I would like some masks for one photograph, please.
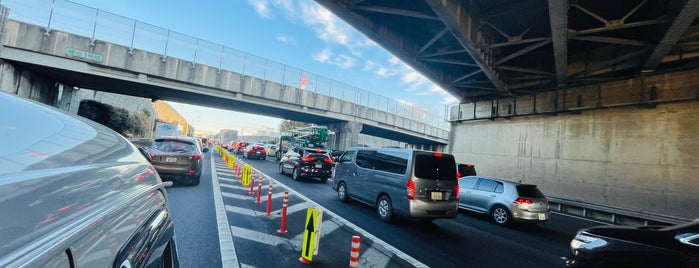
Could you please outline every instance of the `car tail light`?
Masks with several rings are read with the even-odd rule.
[[[302,161],[306,162],[310,162],[314,160],[313,159],[312,157],[302,157]]]
[[[152,159],[153,159],[157,156],[152,152],[149,152],[149,154],[151,158]]]
[[[262,153],[267,154],[266,150],[264,149],[262,149]]]
[[[457,184],[455,188],[455,198],[458,199],[459,197],[460,189],[460,185]]]
[[[187,172],[189,172],[189,174],[194,174],[195,172],[195,170],[191,169]]]
[[[328,157],[327,156],[324,160],[324,162],[328,163],[332,163],[332,159]]]
[[[258,145],[257,144],[256,149],[262,149],[262,146]]]
[[[191,156],[188,158],[192,160],[197,160],[201,159],[201,154],[196,154]]]
[[[434,154],[435,157],[442,157],[442,153],[436,152]]]
[[[249,153],[254,153],[254,149],[252,147],[249,151]]]
[[[408,199],[413,199],[415,194],[415,185],[413,181],[411,180],[410,179],[407,183],[407,195]]]
[[[518,198],[514,201],[514,203],[519,204],[532,204],[532,200],[525,198],[520,198],[522,197]]]
[[[457,179],[461,178],[461,173],[459,172],[457,172]]]

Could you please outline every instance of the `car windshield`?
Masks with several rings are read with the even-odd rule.
[[[153,148],[165,152],[187,152],[195,150],[194,144],[183,141],[169,140],[156,140],[153,145]]]

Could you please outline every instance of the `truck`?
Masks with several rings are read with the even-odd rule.
[[[226,143],[226,144],[237,140],[238,138],[238,132],[237,130],[229,129],[224,129],[220,130],[218,139],[221,144]]]
[[[290,149],[296,147],[324,148],[326,144],[328,136],[334,134],[334,132],[328,130],[327,126],[320,126],[312,124],[290,130],[285,133],[280,135],[275,156],[278,160]]]
[[[160,122],[156,122],[155,126],[154,137],[155,138],[163,136],[180,136],[182,133],[182,128],[179,124]]]

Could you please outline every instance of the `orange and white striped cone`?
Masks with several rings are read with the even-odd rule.
[[[284,194],[282,211],[281,222],[281,226],[279,230],[277,230],[278,233],[283,234],[287,233],[286,226],[287,217],[288,197],[289,192],[285,190]]]
[[[270,216],[271,212],[271,208],[273,189],[273,182],[270,178],[269,183],[269,185],[267,203],[265,216]]]
[[[359,261],[360,245],[360,237],[358,236],[352,236],[351,251],[349,267],[352,268],[358,268]]]
[[[258,182],[258,184],[257,197],[255,202],[256,204],[260,204],[261,203],[260,198],[261,198],[262,182],[262,178],[260,178]]]
[[[253,195],[254,193],[254,187],[255,183],[254,183],[255,181],[254,176],[251,176],[250,188],[248,194]],[[260,179],[261,181],[261,178]]]

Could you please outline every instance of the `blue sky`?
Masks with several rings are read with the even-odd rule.
[[[435,114],[442,115],[445,104],[456,104],[456,99],[449,95],[376,44],[312,0],[214,0],[192,1],[140,0],[74,0],[74,2],[106,11],[236,49],[358,87],[371,92],[409,103],[427,107]],[[276,128],[281,119],[266,117],[182,104],[172,105],[199,130],[216,131],[221,128],[239,129],[244,128]]]

